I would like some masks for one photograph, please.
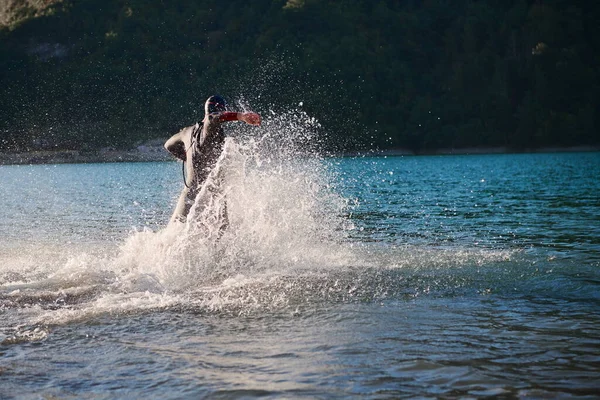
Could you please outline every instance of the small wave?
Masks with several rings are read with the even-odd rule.
[[[6,345],[17,344],[21,343],[42,341],[47,337],[49,333],[48,329],[41,327],[19,327],[12,329],[5,332],[0,332],[0,345]]]

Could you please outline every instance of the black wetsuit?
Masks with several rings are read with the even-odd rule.
[[[202,186],[213,169],[222,152],[225,139],[225,135],[222,126],[224,120],[222,116],[230,113],[213,113],[206,117],[202,125],[198,124],[185,128],[170,138],[165,144],[165,148],[174,155],[185,162],[185,186],[180,196],[174,212],[171,218],[171,222],[176,221],[185,222],[188,214]]]

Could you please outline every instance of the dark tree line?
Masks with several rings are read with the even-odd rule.
[[[241,100],[262,113],[299,107],[320,120],[332,149],[351,149],[359,147],[406,148],[417,151],[447,148],[503,146],[514,149],[600,144],[598,112],[600,99],[600,3],[581,0],[275,0],[231,1],[56,0],[43,16],[32,17],[0,30],[0,150],[11,150],[43,146],[92,150],[103,146],[128,147],[137,141],[166,136],[202,116],[202,102],[211,93],[220,93],[233,100]],[[34,16],[24,4],[20,14]]]

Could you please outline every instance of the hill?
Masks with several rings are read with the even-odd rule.
[[[300,108],[321,121],[331,150],[354,150],[360,148],[405,149],[422,152],[443,148],[501,147],[511,149],[600,145],[598,111],[600,102],[600,3],[581,0],[427,1],[364,0],[346,1],[318,0],[191,1],[93,0],[8,0],[0,11],[0,78],[3,94],[0,99],[0,150],[39,149],[91,150],[109,146],[126,149],[154,137],[163,137],[202,117],[202,102],[211,93],[221,93],[241,107],[248,106],[262,113]]]

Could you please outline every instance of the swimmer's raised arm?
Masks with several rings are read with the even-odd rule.
[[[260,115],[256,113],[250,112],[246,112],[242,113],[225,111],[220,113],[218,118],[220,122],[230,121],[234,121],[239,120],[251,125],[258,126],[260,125],[261,121]]]

